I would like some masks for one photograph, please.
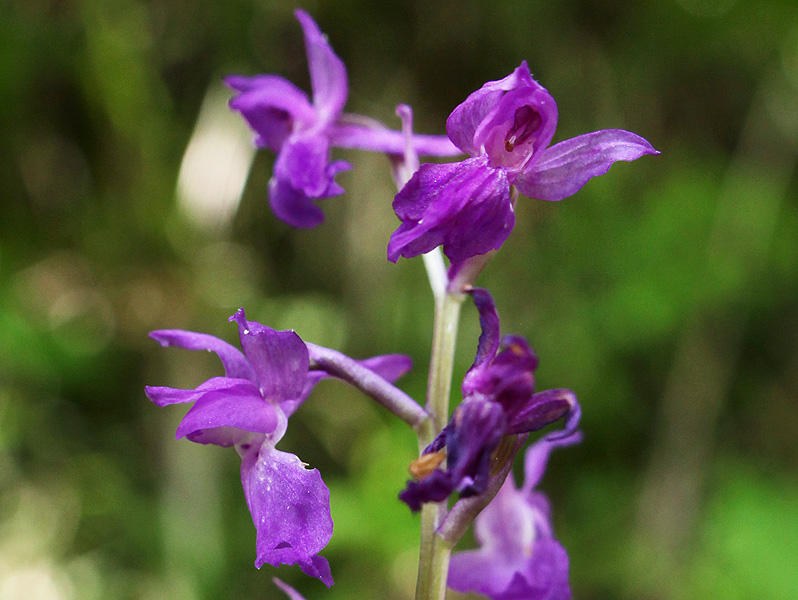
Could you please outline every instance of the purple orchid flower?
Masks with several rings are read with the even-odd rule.
[[[404,142],[401,132],[389,130],[378,122],[359,116],[342,114],[348,93],[347,74],[343,62],[333,51],[326,38],[311,17],[298,8],[294,13],[303,30],[308,61],[313,99],[312,104],[304,92],[282,77],[271,75],[248,77],[236,75],[225,77],[225,83],[239,94],[230,101],[231,108],[240,112],[256,134],[255,143],[258,147],[267,147],[278,155],[269,185],[269,202],[276,216],[292,226],[303,228],[315,227],[323,221],[323,212],[314,204],[314,200],[343,194],[344,189],[334,181],[337,173],[350,169],[351,165],[344,161],[329,161],[329,151],[332,146],[370,150],[398,154],[403,152]],[[451,156],[461,153],[445,136],[414,136],[414,146],[420,154]]]
[[[211,335],[180,330],[159,330],[149,335],[163,346],[174,346],[185,349],[213,351],[218,355],[225,369],[225,377],[213,377],[192,390],[163,387],[146,387],[146,395],[158,406],[190,402],[194,404],[177,427],[176,440],[185,437],[197,443],[235,447],[242,459],[241,476],[245,497],[257,531],[255,565],[259,568],[266,563],[276,566],[298,564],[307,575],[318,578],[329,587],[333,582],[328,561],[318,554],[330,540],[333,528],[329,500],[329,492],[317,469],[310,469],[295,455],[277,450],[276,445],[285,433],[288,419],[309,395],[313,388],[328,373],[310,370],[311,357],[307,346],[294,331],[277,331],[247,319],[242,308],[229,319],[238,324],[243,353],[229,344]],[[386,355],[363,361],[359,364],[387,380],[396,379],[410,368],[410,359],[402,355]]]
[[[474,532],[480,549],[456,553],[452,556],[447,583],[449,587],[460,592],[475,592],[496,600],[570,600],[571,594],[568,579],[568,554],[554,537],[548,499],[542,494],[534,490],[544,473],[550,452],[554,447],[571,445],[581,441],[581,432],[575,431],[565,436],[553,437],[549,434],[528,448],[525,459],[525,479],[522,488],[516,489],[511,471],[495,498],[475,519]]]
[[[455,145],[471,157],[460,162],[445,164],[424,164],[395,198],[392,206],[402,223],[392,235],[388,248],[388,258],[395,263],[399,257],[414,257],[440,246],[453,264],[499,248],[509,235],[515,222],[511,185],[530,198],[558,201],[574,194],[591,178],[606,173],[614,162],[634,160],[645,154],[660,154],[646,140],[628,131],[613,129],[584,134],[549,147],[557,124],[557,107],[552,95],[532,78],[525,61],[503,80],[489,82],[473,93],[451,113],[447,121],[447,133]]]
[[[482,330],[474,363],[465,376],[462,386],[463,401],[454,412],[451,420],[411,467],[411,471],[418,479],[409,481],[399,497],[414,511],[419,510],[423,502],[440,502],[456,491],[464,498],[482,493],[487,487],[491,474],[491,456],[504,436],[536,431],[561,418],[566,417],[565,430],[551,435],[555,438],[569,435],[577,428],[582,411],[573,392],[563,388],[534,393],[534,373],[538,360],[523,337],[509,336],[500,339],[499,318],[491,295],[481,287],[469,290],[479,311]],[[436,468],[445,458],[447,462],[446,469]]]

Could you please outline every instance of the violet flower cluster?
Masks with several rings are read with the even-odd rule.
[[[567,437],[576,430],[582,411],[573,392],[564,388],[534,393],[534,372],[538,363],[537,357],[523,338],[516,336],[500,338],[499,319],[493,300],[487,290],[475,288],[469,290],[479,311],[482,330],[474,363],[465,376],[462,386],[463,401],[456,409],[449,423],[425,450],[416,464],[420,477],[410,481],[399,497],[414,511],[419,511],[423,502],[441,502],[456,491],[464,498],[485,492],[490,478],[491,458],[503,437],[536,431],[564,417],[567,426],[560,436]],[[444,456],[447,460],[446,467],[429,470],[422,467],[442,462]]]
[[[443,598],[433,590],[432,556],[444,557],[434,564],[446,564],[449,551],[472,524],[478,548],[453,554],[446,582],[454,590],[481,594],[495,600],[566,600],[571,597],[567,552],[554,537],[549,502],[537,489],[552,449],[579,443],[581,408],[575,394],[566,388],[535,392],[537,357],[524,337],[501,336],[498,312],[489,291],[472,286],[486,260],[468,261],[499,249],[514,228],[516,194],[554,202],[575,194],[591,177],[606,173],[612,164],[658,153],[643,137],[613,128],[586,134],[551,145],[557,123],[557,105],[549,92],[533,79],[525,61],[506,78],[486,83],[455,108],[446,122],[447,136],[413,134],[411,108],[401,105],[402,131],[393,131],[371,118],[342,112],[348,96],[347,70],[311,17],[301,10],[294,11],[303,31],[313,98],[279,75],[229,76],[224,80],[235,93],[229,104],[253,129],[255,144],[277,154],[267,193],[274,214],[289,225],[306,229],[320,224],[325,218],[316,201],[345,193],[335,177],[353,165],[330,157],[334,147],[381,152],[391,157],[398,189],[392,205],[401,223],[386,243],[389,261],[442,251],[450,261],[449,271],[428,266],[431,282],[437,275],[448,280],[432,287],[436,298],[436,331],[427,402],[425,408],[392,383],[412,367],[409,356],[394,354],[356,361],[335,350],[307,343],[292,331],[277,331],[247,318],[242,307],[229,320],[237,324],[242,351],[212,335],[172,329],[153,331],[150,336],[162,345],[217,353],[225,374],[190,389],[146,387],[146,395],[157,405],[192,404],[177,428],[176,439],[235,448],[241,458],[241,483],[256,531],[256,566],[298,565],[303,572],[331,587],[333,580],[329,561],[320,555],[334,533],[329,491],[320,474],[293,454],[276,449],[294,415],[320,380],[331,376],[355,387],[413,428],[424,450],[409,468],[412,477],[398,496],[414,512],[434,508],[433,529],[422,525],[419,597]],[[448,414],[448,384],[432,385],[433,380],[452,369],[454,344],[435,345],[440,332],[456,331],[458,314],[440,307],[458,306],[469,295],[478,309],[481,331],[474,361],[460,385],[462,399],[445,427],[439,416]],[[524,484],[517,489],[512,474],[513,459],[531,434],[559,421],[563,424],[538,438],[526,451]],[[445,157],[462,153],[469,156],[459,162],[418,165],[418,154]],[[275,584],[292,600],[303,600],[294,588],[275,578]]]

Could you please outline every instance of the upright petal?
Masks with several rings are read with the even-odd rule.
[[[574,194],[591,178],[606,173],[615,161],[632,161],[646,154],[660,154],[645,139],[631,132],[615,129],[604,130],[582,135],[561,142],[545,150],[537,162],[530,171],[523,173],[516,179],[515,184],[521,193],[530,198],[552,201],[561,200]]]
[[[159,330],[151,332],[149,336],[165,347],[176,347],[191,350],[205,350],[215,352],[221,360],[228,378],[241,378],[256,382],[254,371],[240,350],[222,340],[211,335],[174,329],[172,330]]]
[[[456,107],[447,120],[446,129],[448,136],[457,147],[471,156],[475,156],[481,153],[480,144],[475,141],[474,137],[478,127],[489,113],[494,109],[505,93],[520,86],[530,86],[530,82],[537,85],[531,77],[526,61],[525,61],[509,75],[501,80],[487,82],[478,90],[469,95],[465,101]]]
[[[472,288],[468,293],[472,296],[474,303],[478,310],[481,330],[475,360],[464,379],[463,385],[466,389],[470,373],[475,370],[487,365],[498,353],[500,338],[500,326],[498,313],[491,295],[485,288]],[[464,388],[463,395],[468,395]]]
[[[348,90],[347,73],[344,65],[340,58],[334,53],[327,39],[310,16],[300,9],[295,9],[295,15],[303,29],[313,95],[313,103],[317,110],[319,121],[326,124],[336,120],[341,113],[347,98]]]
[[[244,454],[241,469],[242,482],[246,498],[257,532],[257,558],[255,564],[259,568],[266,563],[276,566],[280,564],[292,565],[299,563],[305,572],[320,579],[329,587],[333,582],[325,561],[317,556],[330,540],[333,529],[329,503],[329,492],[317,469],[308,469],[295,455],[278,451],[267,442],[260,449]]]
[[[309,368],[309,357],[307,347],[294,331],[276,331],[259,323],[247,320],[242,307],[230,319],[238,324],[240,337],[245,356],[255,371],[262,395],[268,400],[277,402],[298,397],[304,390]]]

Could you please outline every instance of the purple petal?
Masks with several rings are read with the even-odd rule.
[[[327,377],[327,373],[320,371],[309,371],[304,388],[300,394],[295,398],[284,400],[279,402],[280,409],[285,413],[286,417],[290,417],[304,402],[308,397],[318,382]]]
[[[309,197],[303,192],[292,187],[288,181],[280,180],[273,176],[269,182],[268,193],[270,206],[275,215],[281,220],[291,226],[299,228],[313,228],[324,222],[324,214],[315,204],[313,199]]]
[[[510,419],[507,433],[512,434],[536,431],[565,416],[574,408],[576,401],[575,395],[570,390],[554,389],[533,394],[525,404]]]
[[[300,594],[292,587],[273,576],[272,580],[289,598],[289,600],[305,600],[305,598]]]
[[[521,563],[524,557],[530,550],[535,538],[535,520],[531,508],[526,502],[523,494],[515,488],[513,477],[510,473],[496,496],[478,516],[474,525],[474,535],[479,544],[490,551],[511,567]]]
[[[526,340],[518,336],[504,336],[501,341],[501,349],[489,363],[472,369],[467,373],[462,386],[464,397],[480,394],[502,405],[510,423],[514,422],[517,414],[527,406],[533,394],[535,381],[533,372],[537,365],[537,359]]]
[[[176,439],[202,431],[222,427],[229,427],[249,432],[267,434],[273,433],[284,416],[277,407],[262,398],[257,387],[248,381],[227,388],[206,392],[188,412],[177,428]],[[202,437],[202,443],[216,443],[212,437]],[[191,441],[201,441],[198,437]],[[224,438],[229,439],[226,432]],[[272,440],[273,444],[278,440]]]
[[[530,198],[552,201],[561,200],[574,194],[591,178],[606,173],[615,161],[632,161],[646,154],[660,154],[645,139],[628,131],[613,129],[584,134],[559,143],[545,150],[531,171],[519,175],[515,183],[521,193]]]
[[[269,203],[276,216],[289,225],[300,228],[312,228],[324,222],[324,214],[315,204],[313,200],[340,195],[344,192],[343,188],[335,182],[334,178],[338,173],[353,168],[349,162],[339,160],[324,165],[322,174],[315,174],[317,184],[322,191],[316,195],[309,195],[301,189],[294,187],[286,173],[281,178],[275,168],[275,175],[269,180]],[[308,172],[303,175],[307,181],[311,180]],[[302,172],[301,165],[298,172]]]
[[[522,494],[515,488],[512,475],[510,473],[496,496],[484,510],[478,515],[474,525],[474,535],[482,548],[454,554],[451,561],[448,582],[449,587],[462,592],[475,592],[493,597],[507,588],[516,572],[523,567],[526,557],[531,553],[535,538],[535,519],[531,507],[526,503]]]
[[[477,550],[456,553],[452,556],[447,584],[457,591],[481,593],[493,599],[518,600],[555,598],[559,600],[570,599],[568,581],[568,557],[561,545],[552,538],[548,503],[542,495],[531,490],[532,480],[527,481],[521,490],[515,489],[511,473],[497,495],[477,517],[474,525],[475,537],[481,547]],[[540,448],[540,442],[532,448]]]
[[[468,292],[472,297],[475,305],[478,309],[481,329],[475,360],[470,369],[469,373],[489,362],[495,357],[499,347],[500,337],[500,326],[498,313],[494,302],[489,292],[482,288],[473,288]],[[466,387],[469,376],[467,372],[463,385]],[[464,390],[463,395],[467,395]]]
[[[497,403],[477,400],[463,402],[455,411],[450,422],[433,442],[425,449],[424,454],[440,450],[445,443],[447,454],[447,465],[446,470],[437,469],[419,481],[408,481],[406,488],[398,497],[416,512],[424,502],[438,502],[443,500],[454,491],[458,491],[462,497],[469,497],[483,492],[489,480],[491,454],[498,444],[506,427],[506,422],[503,409]]]
[[[523,337],[515,335],[505,335],[501,341],[501,350],[495,358],[493,362],[494,365],[510,365],[519,370],[534,371],[538,365],[538,359],[526,340]]]
[[[241,470],[242,482],[246,499],[257,531],[257,558],[255,564],[259,568],[266,563],[276,566],[280,564],[292,565],[297,563],[330,587],[332,580],[322,562],[314,559],[330,540],[333,529],[329,503],[329,492],[317,469],[308,469],[295,455],[278,451],[266,442],[258,452],[250,452],[244,455]]]
[[[463,402],[455,411],[453,417],[454,427],[447,442],[447,469],[452,472],[458,490],[463,498],[480,493],[484,490],[489,478],[490,456],[505,432],[506,420],[502,408],[496,403],[485,401]]]
[[[327,164],[325,171],[328,183],[327,187],[321,196],[323,198],[336,196],[344,193],[344,189],[334,181],[334,177],[339,173],[349,170],[353,168],[352,164],[343,160],[337,160]]]
[[[572,596],[568,580],[568,573],[569,561],[566,551],[557,541],[553,540],[539,540],[535,543],[532,554],[527,560],[525,567],[521,572],[516,573],[508,587],[501,592],[491,596],[495,600],[570,600]]]
[[[329,178],[326,172],[329,146],[326,137],[319,135],[311,136],[293,136],[283,145],[274,167],[274,177],[279,180],[287,182],[293,188],[303,192],[309,197],[317,198],[322,196],[329,185]]]
[[[325,584],[328,588],[332,586],[334,582],[331,574],[331,570],[327,559],[319,555],[316,555],[307,560],[301,561],[297,561],[301,569],[306,575],[317,578]]]
[[[330,126],[327,132],[331,145],[344,148],[367,150],[402,155],[405,149],[405,140],[403,132],[393,130],[383,127],[370,127],[358,124],[342,123],[337,123]],[[412,135],[413,149],[420,155],[439,156],[454,156],[462,153],[446,136],[430,135]]]
[[[454,491],[455,486],[450,473],[439,470],[435,470],[430,475],[419,481],[409,480],[406,485],[405,489],[401,491],[398,497],[404,503],[408,505],[412,512],[418,512],[421,508],[422,504],[428,502],[440,502],[446,499]]]
[[[296,9],[294,14],[299,21],[303,30],[310,74],[314,105],[317,110],[319,120],[323,123],[328,123],[336,120],[341,113],[347,98],[348,90],[347,73],[344,65],[340,58],[334,53],[325,36],[310,16],[300,9]]]
[[[164,347],[172,346],[190,350],[205,350],[215,352],[221,360],[227,377],[246,379],[256,383],[254,371],[242,353],[238,349],[224,341],[211,335],[180,330],[156,330],[148,335]]]
[[[481,153],[481,147],[473,141],[475,133],[480,124],[501,99],[504,93],[530,81],[536,84],[531,76],[527,65],[525,61],[509,75],[501,80],[487,82],[478,90],[469,95],[465,101],[456,107],[447,120],[446,129],[449,136],[456,146],[471,156],[475,156]]]
[[[292,331],[276,331],[257,322],[247,320],[242,307],[230,319],[238,324],[240,337],[245,356],[255,371],[262,395],[268,400],[276,402],[297,398],[304,391],[309,369],[309,358],[307,348],[297,334]]]
[[[244,380],[225,377],[216,377],[208,380],[194,389],[181,389],[168,387],[154,386],[145,386],[145,393],[152,402],[161,407],[173,404],[180,403],[194,402],[207,393],[212,391],[229,389],[232,385],[234,387],[243,383],[252,383],[248,380]]]
[[[581,442],[582,438],[581,432],[577,431],[573,431],[569,435],[555,439],[551,439],[551,436],[545,436],[530,446],[527,450],[525,457],[525,475],[523,487],[523,491],[528,494],[538,485],[545,471],[551,450],[557,447],[566,447]]]
[[[495,553],[481,549],[455,553],[451,558],[447,582],[448,587],[458,592],[465,593],[473,592],[492,598],[506,589],[516,572],[513,564],[504,563]]]
[[[256,145],[260,147],[268,147],[275,152],[279,152],[284,142],[294,130],[303,130],[313,126],[316,121],[316,113],[309,101],[306,94],[284,78],[273,75],[261,75],[249,77],[235,75],[224,78],[225,83],[239,94],[231,99],[229,104],[232,109],[238,110],[256,134]]]
[[[474,144],[478,147],[483,148],[490,158],[490,166],[496,168],[507,168],[516,171],[526,169],[539,159],[542,151],[548,146],[554,134],[557,123],[557,105],[547,90],[530,78],[528,82],[506,93],[494,108],[480,124],[474,135]]]
[[[409,356],[401,354],[392,354],[386,355],[376,356],[365,360],[357,361],[363,366],[374,372],[384,379],[389,382],[394,382],[409,371],[412,367],[412,360]]]
[[[410,258],[427,252],[440,245],[452,262],[460,262],[468,258],[500,247],[514,226],[514,216],[507,177],[504,170],[487,168],[487,156],[444,165],[424,164],[398,194],[393,203],[394,210],[403,222],[392,235],[388,248],[388,259],[394,262],[401,256]]]

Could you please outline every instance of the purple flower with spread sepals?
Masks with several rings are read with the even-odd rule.
[[[537,366],[537,358],[524,339],[516,336],[500,337],[499,318],[493,301],[486,289],[474,288],[469,290],[479,311],[482,330],[474,363],[465,376],[462,386],[463,401],[454,412],[451,420],[411,467],[418,480],[410,480],[399,496],[414,512],[425,502],[441,502],[456,490],[464,498],[484,492],[491,475],[491,456],[503,436],[536,431],[561,418],[566,417],[565,430],[552,434],[555,438],[570,435],[578,425],[582,411],[573,392],[566,389],[557,389],[534,393],[534,371]],[[445,458],[447,462],[446,469],[436,468]]]
[[[225,369],[225,377],[215,377],[190,390],[161,387],[146,387],[147,396],[158,406],[190,402],[194,404],[177,427],[176,440],[185,437],[197,443],[235,447],[242,459],[241,476],[245,497],[257,531],[255,564],[259,568],[266,563],[276,566],[298,564],[306,574],[318,578],[329,587],[333,582],[328,561],[318,554],[331,538],[333,526],[329,502],[329,492],[317,469],[309,469],[296,455],[280,451],[275,447],[285,433],[288,419],[309,395],[315,385],[328,374],[323,371],[311,371],[308,346],[292,331],[277,331],[247,319],[242,308],[229,319],[238,324],[243,353],[231,345],[211,335],[180,330],[153,331],[150,336],[164,346],[213,351],[218,355]],[[359,363],[387,380],[396,379],[410,368],[410,359],[402,355],[386,355]]]
[[[568,554],[554,537],[548,500],[543,494],[534,490],[542,477],[551,451],[554,447],[571,445],[581,440],[581,432],[575,431],[564,437],[545,436],[527,450],[525,461],[525,477],[523,486],[518,490],[510,473],[496,496],[477,517],[474,524],[474,533],[480,549],[456,553],[452,556],[447,582],[449,587],[460,592],[475,592],[487,596],[493,600],[567,600],[572,597],[568,581]]]
[[[294,14],[302,26],[308,60],[313,98],[312,103],[304,92],[282,77],[271,75],[248,77],[236,75],[225,77],[224,82],[238,94],[230,102],[231,108],[240,112],[256,134],[255,142],[258,147],[267,147],[277,154],[273,175],[269,183],[269,199],[271,207],[278,218],[295,227],[310,228],[320,224],[325,216],[313,201],[342,194],[344,189],[334,181],[337,173],[352,168],[348,161],[329,161],[329,149],[334,146],[401,154],[404,148],[402,133],[389,130],[376,121],[354,115],[342,114],[348,93],[347,74],[343,62],[333,51],[327,39],[310,16],[298,8]],[[461,153],[445,136],[414,136],[414,146],[420,154],[451,156]]]
[[[392,235],[388,248],[388,258],[395,263],[399,257],[414,257],[440,246],[453,264],[500,247],[512,230],[515,220],[511,185],[530,198],[557,201],[573,195],[591,178],[606,173],[614,162],[634,160],[645,154],[659,154],[646,140],[628,131],[613,129],[584,134],[548,147],[557,126],[557,107],[552,95],[532,78],[525,61],[503,80],[489,82],[473,93],[451,113],[447,121],[447,133],[455,145],[471,157],[460,162],[445,164],[424,164],[394,199],[393,207],[402,224]]]

